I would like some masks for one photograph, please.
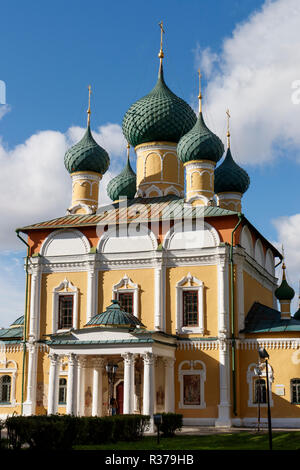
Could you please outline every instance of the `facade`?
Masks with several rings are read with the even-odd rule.
[[[58,218],[20,228],[16,233],[28,246],[25,315],[17,319],[10,328],[0,330],[0,415],[68,413],[83,416],[102,416],[111,412],[110,401],[113,396],[117,402],[117,413],[182,412],[185,424],[225,426],[255,425],[260,404],[262,419],[266,421],[266,369],[257,377],[258,347],[264,347],[269,353],[269,381],[273,426],[300,427],[300,310],[292,317],[289,306],[294,292],[287,283],[284,264],[280,287],[275,276],[275,265],[282,262],[282,254],[264,238],[242,212],[242,198],[250,183],[247,173],[237,165],[231,154],[229,129],[226,155],[222,163],[217,165],[224,153],[224,143],[206,126],[202,113],[202,96],[199,92],[199,116],[167,87],[163,73],[163,53],[161,45],[159,74],[156,86],[150,93],[129,108],[124,117],[123,131],[128,143],[134,147],[137,155],[136,175],[130,164],[129,147],[126,167],[107,187],[113,203],[99,208],[98,190],[102,177],[109,165],[109,155],[94,141],[90,127],[90,105],[87,129],[83,139],[66,153],[65,165],[72,178],[72,203],[66,214]],[[113,365],[116,371],[113,382],[109,373]]]

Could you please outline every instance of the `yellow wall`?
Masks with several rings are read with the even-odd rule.
[[[218,332],[218,303],[217,280],[217,266],[189,266],[185,267],[166,268],[166,317],[167,333],[175,334],[176,328],[176,284],[190,272],[192,276],[194,276],[204,282],[204,322],[205,334],[211,336],[216,336]]]
[[[138,285],[139,289],[139,305],[140,319],[145,326],[150,330],[154,329],[154,269],[146,269],[140,270],[136,270],[131,270],[109,271],[99,272],[98,281],[98,311],[101,312],[105,311],[106,307],[111,304],[112,296],[113,286],[119,283],[126,273],[133,283]]]
[[[259,302],[269,307],[273,308],[273,296],[272,291],[263,286],[256,280],[254,278],[244,271],[244,299],[245,315],[247,314],[254,302]]]

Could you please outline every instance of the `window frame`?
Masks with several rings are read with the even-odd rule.
[[[290,380],[291,400],[291,404],[298,405],[300,405],[300,378],[296,378],[296,377]],[[298,401],[293,401],[293,388],[294,384],[293,383],[294,381],[298,381],[298,383],[294,385],[296,385],[298,390],[297,389],[296,393],[298,396]]]
[[[53,333],[69,330],[71,328],[76,329],[78,326],[78,307],[79,293],[79,289],[72,284],[68,279],[64,279],[59,285],[54,288],[52,293],[53,295],[52,326]],[[73,296],[73,306],[72,327],[68,328],[64,328],[60,329],[59,326],[59,297],[67,295]]]
[[[204,283],[200,280],[188,273],[187,275],[177,282],[176,287],[176,330],[177,334],[195,333],[204,334]],[[197,291],[198,295],[198,324],[195,326],[183,326],[183,291]]]
[[[122,309],[126,311],[128,313],[132,313],[130,314],[134,315],[134,292],[128,290],[122,289],[123,290],[119,290],[117,296],[118,294],[118,300]],[[122,297],[123,296],[130,296],[132,305],[132,312],[128,312],[121,304],[120,297]]]
[[[58,388],[58,406],[66,406],[67,402],[67,378],[65,377],[59,377]],[[60,401],[60,392],[62,388],[64,391],[65,401]],[[64,385],[60,384],[61,379],[62,380],[65,380],[65,384]]]
[[[0,405],[4,406],[5,405],[11,405],[12,401],[12,378],[9,374],[5,373],[7,374],[1,374],[0,379]],[[8,400],[2,400],[3,392],[3,388],[8,386],[9,393],[7,394],[9,395]],[[9,377],[9,381],[7,385],[3,383],[3,379],[7,377],[8,379]]]
[[[198,327],[199,323],[199,300],[198,291],[195,289],[191,289],[183,289],[182,294],[182,327],[185,328],[193,328]],[[184,324],[186,323],[185,320],[186,313],[185,312],[185,300],[186,294],[189,294],[192,293],[196,295],[197,311],[197,318],[196,323],[190,324]]]
[[[119,293],[129,293],[133,294],[133,315],[138,318],[139,318],[139,289],[138,284],[136,284],[131,280],[127,274],[126,273],[123,277],[117,284],[113,285],[112,292],[112,298],[116,300],[119,300]]]
[[[74,296],[71,294],[60,294],[58,297],[58,329],[60,330],[69,329],[73,327],[74,304]],[[62,310],[61,312],[62,305],[61,305],[63,300],[65,299],[68,298],[72,300],[71,311],[72,311],[70,325],[64,326],[62,324]]]
[[[180,400],[178,403],[178,409],[202,409],[206,408],[205,395],[206,368],[205,363],[199,360],[192,361],[184,360],[179,364],[178,369],[178,380],[180,384]],[[200,405],[184,404],[184,377],[192,375],[199,375],[200,379]],[[186,364],[190,368],[183,369]],[[195,368],[195,366],[200,366],[200,368]]]
[[[248,394],[248,407],[253,408],[258,406],[258,403],[255,403],[255,398],[254,394],[255,386],[255,380],[259,378],[266,380],[266,368],[262,369],[262,374],[259,376],[255,374],[255,370],[257,367],[257,363],[251,363],[248,367],[247,372]],[[273,370],[270,364],[268,364],[269,389],[269,398],[270,406],[273,407],[274,403],[273,404],[272,384],[274,380]],[[267,402],[265,403],[260,403],[260,407],[267,407]]]

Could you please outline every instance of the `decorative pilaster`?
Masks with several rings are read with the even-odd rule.
[[[68,363],[68,370],[67,393],[67,398],[66,413],[71,415],[75,415],[77,410],[76,404],[77,392],[77,358],[75,354],[71,353],[68,357],[69,358]]]
[[[165,376],[165,413],[170,412],[174,413],[175,409],[175,392],[174,373],[174,369],[175,359],[173,358],[164,358]]]
[[[218,406],[218,418],[215,424],[216,427],[231,427],[231,421],[230,412],[231,408],[230,397],[230,364],[229,349],[229,345],[224,338],[219,340],[219,362],[220,384],[220,403]]]
[[[229,313],[228,290],[228,270],[226,260],[221,259],[217,265],[218,275],[218,326],[219,334],[227,336],[229,331]]]
[[[163,328],[163,274],[163,270],[161,265],[156,267],[154,272],[155,280],[155,284],[154,313],[155,325],[154,325],[156,330],[162,330]]]
[[[58,396],[58,382],[59,356],[56,354],[51,354],[48,356],[50,359],[49,384],[48,385],[48,408],[47,413],[48,415],[57,413],[58,401],[57,394]]]
[[[31,283],[30,306],[29,334],[33,339],[37,340],[39,339],[40,307],[40,298],[41,276],[41,268],[39,262],[39,257],[31,261],[30,272],[31,270]]]
[[[31,339],[27,346],[28,352],[29,352],[28,361],[27,387],[27,397],[25,402],[23,408],[24,415],[30,415],[35,414],[36,406],[36,378],[37,360],[37,356],[38,352],[34,342]]]
[[[238,332],[244,329],[245,323],[244,301],[244,287],[243,266],[242,262],[238,262],[236,266],[236,272],[237,290],[237,294],[238,316]]]
[[[87,277],[87,301],[86,318],[86,322],[88,322],[92,317],[92,316],[97,314],[97,285],[98,273],[95,269],[95,265],[94,262],[90,262],[88,266]]]

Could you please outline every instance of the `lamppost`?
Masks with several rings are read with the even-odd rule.
[[[270,399],[269,381],[268,370],[268,363],[269,355],[265,349],[263,348],[259,348],[258,351],[260,359],[265,361],[266,373],[267,396],[268,419],[268,423],[269,443],[269,449],[272,450],[272,433],[271,420]]]
[[[119,365],[115,364],[108,363],[106,366],[106,370],[108,378],[108,380],[109,388],[108,386],[109,391],[108,396],[109,410],[109,414],[112,415],[112,401],[114,392],[113,389],[115,381],[116,371],[117,373],[118,366]]]
[[[258,375],[258,387],[255,387],[255,391],[257,394],[256,399],[257,397],[258,409],[258,433],[260,430],[260,412],[261,394],[261,385],[260,378],[262,374],[261,368],[259,363],[255,368],[254,366],[254,372],[257,377]]]

